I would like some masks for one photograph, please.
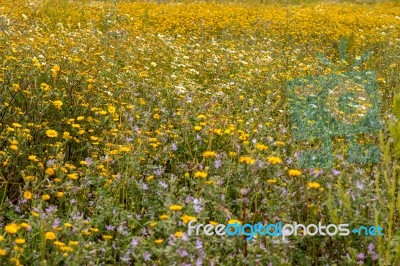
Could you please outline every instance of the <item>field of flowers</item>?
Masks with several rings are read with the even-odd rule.
[[[400,97],[400,5],[395,3],[368,4],[334,3],[310,3],[302,5],[207,3],[152,3],[123,1],[61,0],[1,0],[0,8],[0,265],[361,265],[400,265],[400,196],[399,192],[400,146]],[[345,155],[348,147],[344,138],[338,137],[333,140],[334,166],[330,169],[302,169],[299,164],[299,152],[319,145],[317,140],[298,142],[292,136],[286,85],[290,79],[366,70],[376,72],[380,101],[380,117],[384,125],[377,134],[360,136],[357,142],[378,144],[382,153],[380,164],[349,163]],[[187,235],[188,222],[193,220],[205,224],[296,222],[306,224],[322,224],[378,225],[384,228],[384,236],[295,236],[287,238],[257,236],[249,242],[240,237]],[[369,57],[361,57],[368,50]]]

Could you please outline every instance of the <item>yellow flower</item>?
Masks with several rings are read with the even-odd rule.
[[[161,219],[159,220],[165,220],[169,218],[170,217],[166,214],[165,214],[163,216],[162,214],[159,218]]]
[[[18,146],[16,145],[10,145],[10,149],[14,150],[18,150]]]
[[[282,163],[282,159],[278,157],[274,156],[268,156],[267,158],[267,162],[273,164],[280,164]]]
[[[205,178],[209,175],[205,172],[201,171],[197,171],[194,173],[194,177],[197,178]]]
[[[214,221],[209,221],[209,225],[210,224],[214,226],[218,225],[220,223],[218,223]]]
[[[38,161],[37,156],[33,155],[29,155],[31,156],[28,156],[28,160],[33,161]]]
[[[22,244],[26,243],[26,240],[22,238],[17,238],[15,241],[16,244]]]
[[[57,197],[60,198],[64,195],[64,193],[60,191],[58,192],[57,193]]]
[[[71,179],[74,180],[78,179],[78,174],[77,173],[74,173],[66,175]]]
[[[100,139],[98,137],[94,136],[90,136],[90,139],[93,141],[97,141]]]
[[[61,71],[60,70],[60,66],[56,65],[54,65],[52,69],[52,71],[57,72]]]
[[[63,136],[62,138],[66,140],[72,139],[72,137],[71,137],[69,132],[65,132],[64,131]]]
[[[243,156],[239,158],[239,162],[243,163],[243,162],[247,164],[253,164],[255,163],[255,159],[252,158],[247,156]]]
[[[317,182],[309,182],[307,185],[307,187],[312,189],[316,189],[320,188],[320,184]]]
[[[47,91],[51,88],[50,87],[49,85],[45,83],[41,83],[40,87],[42,87],[40,88],[46,91]]]
[[[107,109],[108,109],[108,112],[112,114],[115,113],[116,109],[114,106],[109,105]]]
[[[172,205],[168,208],[172,211],[178,211],[182,210],[183,207],[180,205]]]
[[[45,239],[49,240],[53,240],[56,239],[56,236],[54,232],[46,232],[45,235]]]
[[[269,179],[268,178],[267,183],[272,184],[276,183],[278,181],[275,179]]]
[[[48,176],[50,176],[54,175],[55,172],[53,168],[47,168],[45,172]]]
[[[202,156],[208,158],[215,157],[216,157],[216,152],[212,151],[204,151],[202,155],[204,155]]]
[[[47,130],[46,133],[47,136],[51,138],[54,138],[58,136],[58,135],[57,131],[53,130]]]
[[[4,237],[0,235],[0,242],[4,240]]]
[[[184,216],[181,216],[181,219],[185,224],[191,221],[197,221],[197,218],[193,216],[186,215],[182,215]]]
[[[194,129],[196,131],[201,131],[202,127],[200,126],[195,126]]]
[[[9,141],[11,145],[17,145],[20,143],[16,140],[11,140]]]
[[[122,146],[120,149],[121,152],[126,152],[126,153],[131,151],[131,148],[126,146]]]
[[[61,109],[61,108],[63,104],[63,102],[59,100],[54,101],[52,102],[53,106],[57,108],[57,109]]]
[[[241,224],[241,221],[240,221],[236,219],[230,219],[229,221],[228,219],[228,224],[235,224],[236,223]]]
[[[17,224],[13,223],[6,225],[4,229],[7,233],[14,234],[16,234],[19,228],[19,226]]]
[[[46,194],[45,194],[43,195],[42,196],[42,200],[46,201],[50,199],[50,195]]]
[[[23,197],[24,195],[24,198],[28,200],[32,198],[32,193],[29,191],[25,191]]]
[[[257,143],[256,145],[256,149],[261,150],[259,151],[264,151],[268,149],[268,146],[260,143]]]
[[[71,225],[73,224],[66,222],[68,223],[64,223],[64,226],[68,228],[73,226]]]
[[[285,143],[281,141],[277,141],[274,143],[278,146],[284,146],[285,144]]]
[[[178,238],[182,237],[183,236],[183,232],[182,231],[179,231],[175,232],[174,236]]]
[[[56,246],[65,246],[65,243],[64,243],[60,241],[55,241],[52,243]]]
[[[238,154],[236,152],[230,151],[228,155],[230,156],[228,157],[234,157]]]
[[[4,256],[8,253],[7,252],[5,249],[0,248],[0,256]]]
[[[102,238],[105,240],[109,240],[113,238],[112,236],[108,235],[102,235]]]
[[[30,228],[30,225],[27,223],[24,222],[20,224],[21,227],[26,229]]]
[[[19,91],[20,89],[20,88],[19,84],[15,84],[14,82],[13,87],[14,91]]]
[[[60,249],[61,251],[68,252],[72,252],[73,250],[74,249],[68,246],[61,246]],[[64,257],[65,255],[66,254],[68,253],[64,253]]]
[[[152,222],[148,225],[150,225],[150,227],[155,227],[157,224],[157,222]]]
[[[302,172],[299,170],[294,169],[290,169],[288,172],[289,177],[290,176],[294,176],[295,177],[300,176]]]
[[[17,123],[12,123],[12,126],[15,128],[20,128],[23,126],[21,124]]]
[[[160,115],[156,113],[153,115],[153,119],[159,120],[160,119]]]
[[[156,244],[160,244],[163,243],[164,239],[158,239],[154,241]]]
[[[24,179],[26,181],[31,181],[35,180],[35,177],[33,176],[25,176]]]

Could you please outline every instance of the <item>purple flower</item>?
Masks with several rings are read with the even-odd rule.
[[[168,184],[161,180],[160,179],[159,183],[162,187],[166,189],[167,187],[168,189]]]
[[[181,257],[185,257],[189,255],[187,251],[183,249],[178,249],[177,252]]]
[[[312,173],[310,174],[312,174],[316,177],[317,177],[323,174],[325,172],[321,169],[318,171],[312,171]]]
[[[141,186],[142,190],[145,190],[143,191],[148,190],[148,188],[147,184],[146,184],[142,182],[141,181]]]
[[[87,166],[91,166],[93,164],[93,160],[90,158],[88,156],[85,160],[85,161],[87,165]]]
[[[203,264],[203,260],[200,256],[196,261],[196,266],[202,266]]]
[[[160,176],[164,173],[164,169],[160,168],[159,168],[155,170],[154,169],[154,173],[156,176]]]
[[[216,169],[220,168],[222,164],[222,160],[221,159],[217,159],[216,161],[215,159],[214,165]]]
[[[262,160],[258,160],[257,158],[257,166],[258,168],[262,168],[266,165],[265,164]]]
[[[53,165],[54,165],[55,161],[54,159],[50,159],[52,160],[48,160],[46,163],[47,166],[50,167]]]
[[[130,263],[131,259],[130,258],[130,254],[129,253],[125,254],[122,258],[121,256],[120,259],[121,261],[126,263]]]
[[[201,212],[203,208],[201,204],[201,200],[195,198],[193,201],[194,207],[196,213],[200,213]]]
[[[109,225],[107,225],[106,228],[107,231],[113,231],[115,228],[115,226]]]
[[[59,227],[60,223],[60,220],[57,218],[56,218],[53,223],[52,227],[55,228]]]
[[[360,260],[364,260],[365,258],[365,254],[364,253],[360,253],[357,255],[357,259]]]
[[[139,243],[139,240],[137,238],[133,238],[130,244],[131,244],[132,247],[136,247]]]
[[[144,262],[145,260],[146,262],[149,261],[152,255],[151,253],[147,252],[146,251],[143,255]]]
[[[338,176],[340,173],[340,171],[334,169],[333,168],[332,173],[334,176]]]
[[[172,143],[172,150],[175,151],[178,149],[177,145],[174,143]]]
[[[142,228],[141,231],[142,235],[144,236],[148,235],[147,229],[146,228]]]
[[[125,225],[120,225],[117,229],[117,231],[123,235],[124,236],[128,234],[127,227],[123,226]]]
[[[190,240],[187,234],[185,233],[184,232],[181,238],[183,241],[188,242]]]
[[[192,201],[193,201],[194,198],[192,196],[188,195],[189,196],[186,196],[185,202],[188,203]]]
[[[201,240],[199,239],[201,238],[196,238],[196,249],[201,250],[203,249],[203,244]]]
[[[45,209],[46,213],[52,214],[50,213],[52,213],[56,210],[56,206],[50,206]]]
[[[373,243],[371,242],[368,247],[368,250],[369,252],[373,252],[375,247]]]

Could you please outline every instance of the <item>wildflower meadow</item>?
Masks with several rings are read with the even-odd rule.
[[[365,265],[400,265],[400,3],[396,1],[214,1],[42,0],[0,0],[0,265]],[[262,232],[261,224],[270,226]],[[326,233],[317,232],[323,225]]]

